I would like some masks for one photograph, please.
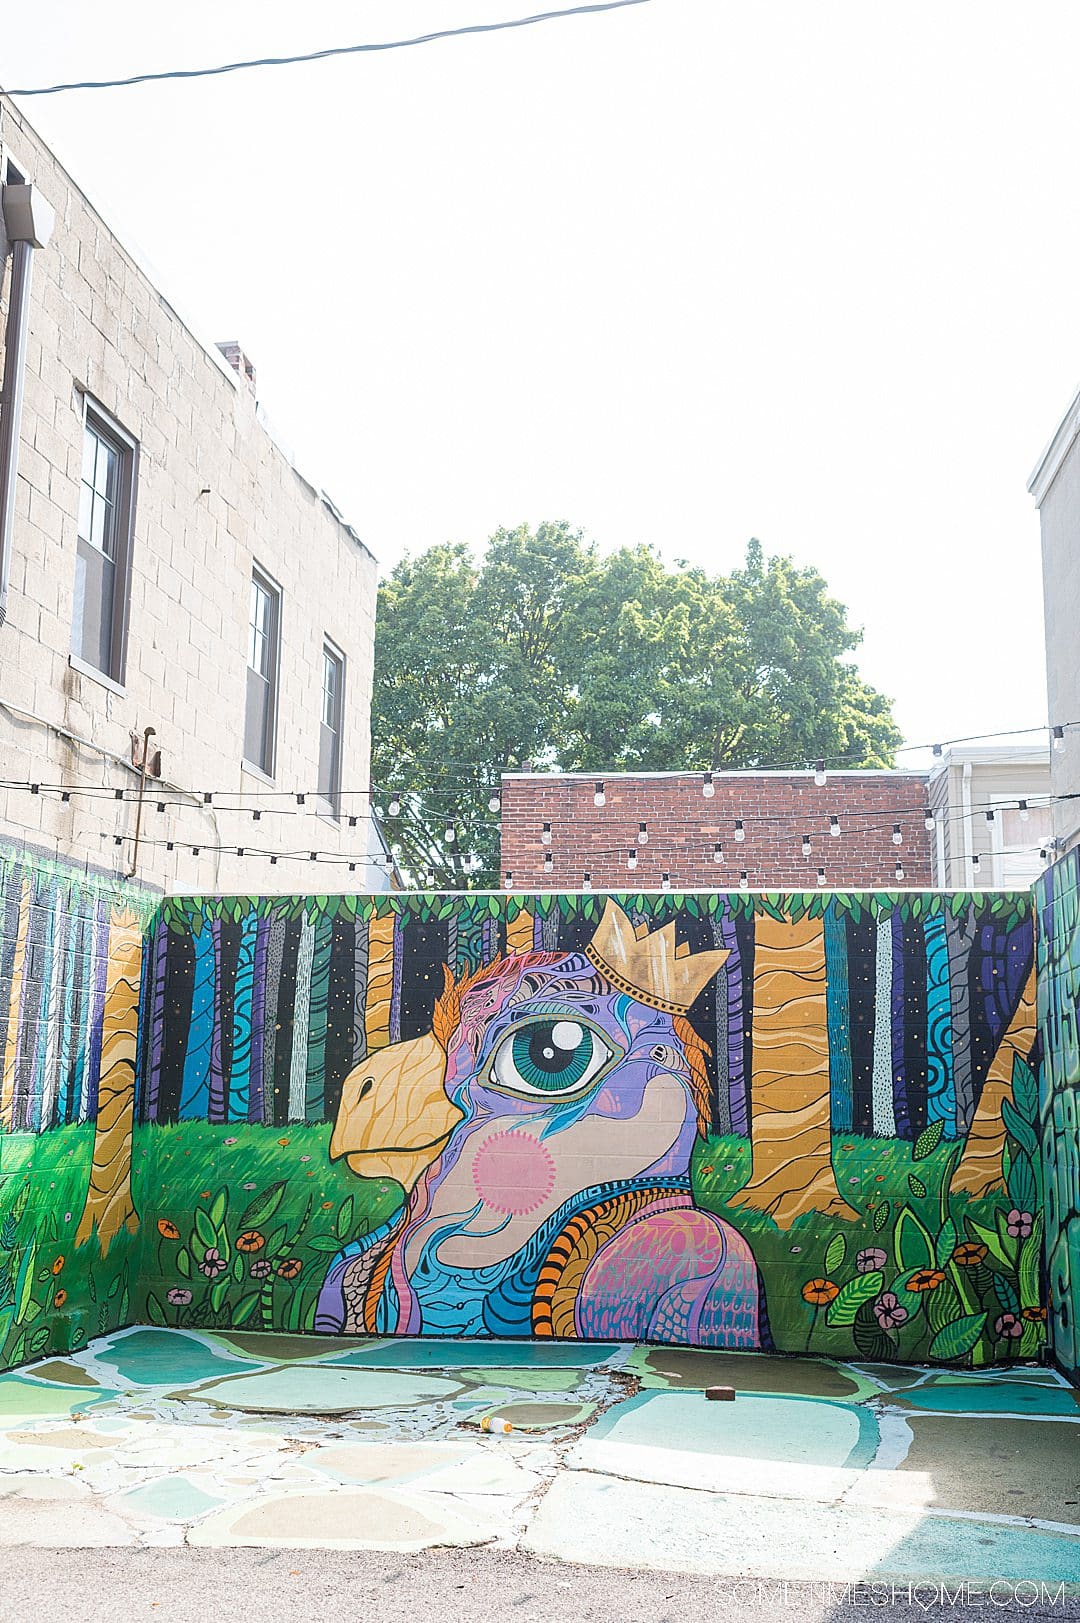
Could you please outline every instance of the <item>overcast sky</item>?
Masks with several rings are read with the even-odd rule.
[[[453,538],[479,544],[498,525],[565,517],[606,548],[640,542],[711,568],[732,567],[750,536],[819,568],[865,632],[861,670],[892,698],[909,741],[1026,727],[1046,721],[1037,518],[1025,482],[1080,379],[1080,245],[1075,144],[1080,12],[1074,0],[813,0],[655,0],[626,10],[396,52],[209,80],[24,100],[22,107],[121,237],[139,249],[200,336],[239,339],[257,365],[261,401],[283,437],[389,567],[406,550]],[[522,0],[200,0],[169,8],[137,0],[42,0],[4,15],[0,81],[24,85],[277,54],[521,15],[544,7]]]

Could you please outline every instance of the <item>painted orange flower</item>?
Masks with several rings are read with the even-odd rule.
[[[259,1251],[265,1244],[265,1237],[258,1231],[253,1229],[244,1232],[239,1235],[235,1243],[237,1251],[245,1253],[253,1253]]]
[[[54,1276],[59,1275],[64,1267],[65,1259],[63,1255],[59,1255],[54,1261],[51,1271]]]
[[[953,1251],[951,1260],[959,1266],[974,1266],[984,1261],[988,1253],[987,1245],[976,1242],[962,1242]]]
[[[176,1240],[180,1238],[180,1233],[179,1229],[174,1222],[167,1218],[160,1218],[157,1223],[157,1228],[160,1235],[164,1238],[170,1240]]]
[[[906,1287],[909,1291],[916,1292],[928,1291],[938,1288],[945,1279],[944,1271],[932,1269],[921,1269],[911,1276],[906,1283]]]
[[[1038,1306],[1034,1307],[1027,1307],[1022,1310],[1022,1317],[1029,1322],[1042,1322],[1046,1320],[1047,1316],[1047,1310],[1045,1306]]]
[[[296,1258],[290,1258],[282,1262],[276,1270],[279,1277],[288,1280],[295,1279],[300,1273],[302,1269],[302,1262]]]
[[[280,1147],[284,1147],[288,1146],[291,1140],[287,1137],[282,1137],[277,1141]]]
[[[199,1198],[205,1200],[211,1199],[211,1191],[207,1190],[201,1192]]]
[[[333,1209],[333,1202],[329,1201],[325,1201],[321,1203],[321,1209],[325,1211]]]
[[[807,1282],[802,1288],[802,1298],[815,1306],[828,1305],[839,1295],[839,1288],[833,1281],[819,1277]]]
[[[60,1289],[54,1294],[53,1303],[54,1308],[58,1309],[62,1309],[67,1299],[67,1293],[65,1289]]]

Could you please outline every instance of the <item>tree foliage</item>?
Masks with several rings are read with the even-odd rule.
[[[855,768],[891,766],[900,737],[887,699],[863,681],[849,657],[861,639],[819,573],[749,543],[743,564],[725,576],[680,563],[670,568],[646,546],[603,554],[563,522],[496,531],[480,561],[463,544],[442,544],[400,562],[379,590],[372,717],[374,784],[403,866],[417,881],[429,874],[438,886],[498,884],[498,817],[486,805],[503,771],[534,767],[593,772],[728,769],[809,764],[820,757]],[[461,862],[469,854],[480,859],[475,872],[463,877]],[[387,817],[392,790],[401,794],[401,814]]]

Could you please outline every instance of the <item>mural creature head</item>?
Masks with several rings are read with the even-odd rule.
[[[688,1177],[694,1140],[708,1125],[707,1049],[685,1016],[729,954],[719,949],[695,953],[676,943],[674,923],[655,931],[639,927],[611,900],[590,942],[583,952],[529,952],[500,959],[455,983],[449,973],[434,1012],[431,1034],[376,1052],[346,1079],[329,1152],[360,1175],[396,1178],[407,1192],[404,1214],[393,1228],[392,1258],[381,1286],[382,1324],[412,1333],[440,1322],[450,1334],[492,1333],[492,1292],[511,1278],[525,1303],[526,1320],[509,1334],[529,1329],[528,1296],[535,1296],[543,1255],[575,1216],[616,1201],[620,1228],[652,1205],[651,1243],[656,1244],[658,1216],[692,1209]],[[679,1237],[677,1249],[701,1256],[697,1277],[710,1278],[725,1264],[727,1228],[708,1214],[692,1211],[705,1227]],[[756,1274],[744,1246],[738,1264],[749,1268],[756,1320]],[[330,1275],[347,1277],[347,1258]]]

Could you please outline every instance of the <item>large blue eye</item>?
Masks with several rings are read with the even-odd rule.
[[[617,1051],[594,1029],[580,1022],[562,1017],[531,1019],[502,1037],[492,1059],[489,1080],[498,1087],[531,1097],[574,1094],[587,1088]]]

